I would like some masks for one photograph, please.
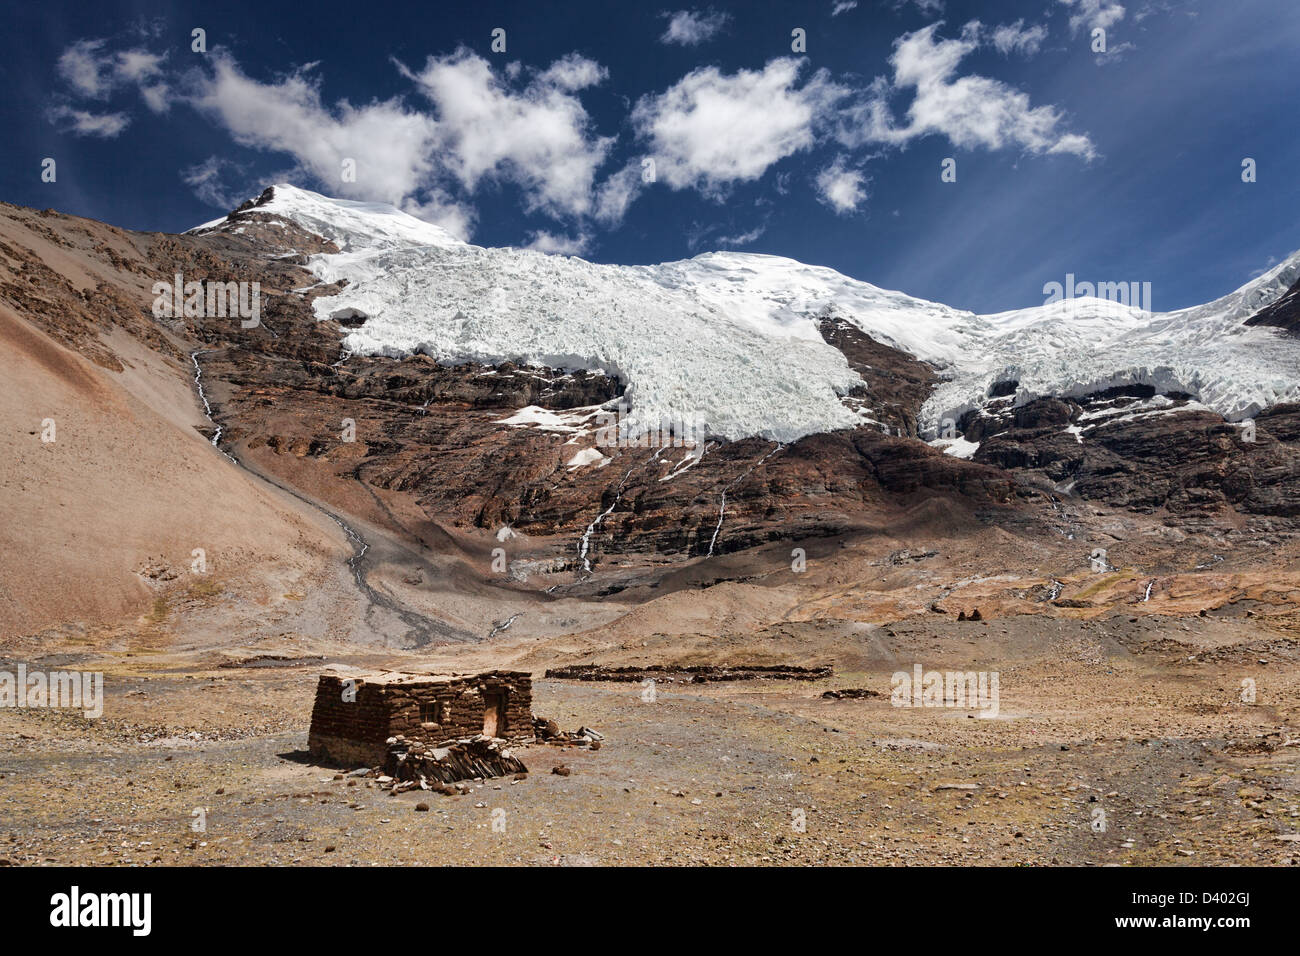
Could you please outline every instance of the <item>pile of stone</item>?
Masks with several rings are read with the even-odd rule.
[[[527,773],[527,767],[507,749],[508,741],[481,735],[464,738],[436,746],[399,736],[388,739],[388,753],[381,782],[391,784],[393,791],[400,792],[414,788],[443,790],[442,786],[466,779],[502,777],[507,775]]]
[[[586,747],[594,751],[600,749],[604,736],[598,732],[586,727],[581,727],[576,731],[564,732],[555,721],[540,716],[534,718],[534,734],[537,742],[559,746]]]
[[[824,691],[821,696],[825,699],[833,700],[848,699],[863,699],[876,698],[884,696],[881,692],[862,688],[845,688]]]

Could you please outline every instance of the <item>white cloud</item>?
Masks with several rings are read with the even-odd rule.
[[[473,197],[484,186],[516,186],[523,210],[562,223],[560,230],[534,229],[530,247],[579,255],[592,245],[595,227],[613,228],[647,187],[639,155],[605,172],[616,137],[599,135],[580,95],[609,76],[605,66],[574,52],[541,69],[515,61],[496,66],[468,49],[429,58],[418,71],[396,64],[424,101],[396,97],[359,104],[323,101],[314,63],[264,81],[247,75],[227,50],[216,50],[180,78],[165,71],[165,57],[138,48],[115,53],[105,40],[80,40],[65,50],[56,67],[74,94],[104,102],[118,88],[136,88],[150,109],[161,112],[174,100],[198,109],[245,147],[289,155],[296,164],[283,178],[308,177],[332,195],[389,202],[467,239],[474,223]],[[1095,154],[1087,135],[1063,131],[1063,117],[1054,106],[1031,106],[1028,95],[998,80],[959,74],[960,61],[981,45],[1031,54],[1041,46],[1047,28],[1016,22],[990,31],[974,20],[954,39],[939,39],[940,22],[895,40],[891,74],[857,90],[833,81],[825,68],[809,73],[807,58],[777,57],[761,68],[726,74],[713,65],[696,68],[661,93],[644,96],[631,108],[630,121],[658,180],[674,190],[693,189],[721,200],[735,183],[755,181],[782,160],[833,139],[848,150],[814,176],[819,199],[841,214],[859,208],[866,199],[865,146],[903,146],[921,135],[943,135],[958,147],[1019,148],[1035,153]],[[213,159],[183,171],[183,179],[206,201],[227,206],[238,191],[222,179],[241,180],[245,167]],[[113,137],[130,123],[127,113],[79,110],[65,104],[50,111],[50,120],[79,135]],[[671,16],[669,30],[716,21],[715,33],[727,16],[681,12]],[[724,240],[742,245],[762,234],[762,227]],[[777,175],[776,193],[788,193],[789,171]],[[894,115],[897,97],[911,97],[903,114]],[[831,13],[843,12],[853,0],[838,0]],[[351,160],[356,176],[344,178],[344,160]]]
[[[840,15],[842,13],[855,9],[858,5],[858,0],[836,0],[831,13],[832,17]]]
[[[717,199],[731,182],[757,180],[773,163],[813,145],[815,128],[826,119],[832,106],[848,91],[831,83],[826,70],[818,70],[801,87],[796,83],[804,61],[794,58],[772,59],[761,71],[742,70],[726,76],[713,66],[696,69],[662,94],[643,97],[633,109],[632,122],[639,136],[650,144],[658,178],[674,189],[693,187]]]
[[[148,86],[142,86],[139,91],[149,109],[155,113],[165,113],[170,107],[169,90],[168,85],[160,83]]]
[[[167,55],[156,55],[140,50],[133,50],[118,55],[117,74],[128,82],[134,83],[149,109],[156,113],[165,113],[169,107],[170,89],[167,83],[162,80],[162,64]]]
[[[1090,138],[1083,134],[1063,134],[1045,151],[1050,154],[1071,154],[1090,160],[1096,158],[1095,148]]]
[[[331,109],[322,103],[318,88],[305,68],[267,84],[246,76],[230,56],[216,52],[210,56],[213,71],[199,80],[191,103],[217,121],[243,146],[290,154],[305,171],[339,195],[400,204],[434,176],[433,154],[437,141],[437,124],[431,117],[406,109],[399,100],[377,101],[357,108],[343,100]],[[345,182],[342,177],[344,159],[356,161],[356,182]]]
[[[52,109],[49,115],[51,120],[64,131],[80,136],[92,136],[102,138],[113,138],[120,134],[129,124],[129,118],[124,112],[97,114],[64,105]]]
[[[836,157],[832,165],[820,171],[815,180],[820,200],[840,214],[845,214],[855,211],[867,197],[865,186],[866,178],[862,172],[849,167],[845,155]]]
[[[661,15],[669,19],[668,27],[660,38],[661,43],[688,46],[699,45],[711,39],[722,30],[730,18],[728,14],[714,12],[704,13],[683,10],[671,14],[665,13]]]
[[[123,79],[135,83],[146,83],[159,77],[162,72],[161,65],[166,55],[157,55],[141,50],[132,50],[117,54],[115,68],[116,74]]]
[[[974,75],[956,76],[960,61],[981,45],[984,31],[977,20],[965,25],[958,39],[937,40],[935,34],[940,22],[896,39],[890,62],[893,68],[892,82],[881,79],[874,84],[865,100],[846,112],[837,135],[849,147],[875,142],[898,146],[925,135],[943,135],[958,147],[999,149],[1018,147],[1033,153],[1071,153],[1091,159],[1096,153],[1087,135],[1062,133],[1063,116],[1054,106],[1031,106],[1029,96],[1001,81]],[[888,100],[891,95],[908,90],[914,95],[902,124],[895,121]]]
[[[616,226],[642,187],[638,176],[624,169],[600,182],[599,173],[616,138],[597,136],[578,93],[605,80],[608,71],[597,62],[573,52],[539,71],[514,62],[495,72],[487,60],[463,48],[446,56],[430,57],[418,73],[396,64],[430,105],[421,110],[398,97],[361,104],[323,102],[314,63],[265,81],[249,76],[226,50],[215,50],[174,86],[163,69],[165,57],[137,49],[113,51],[105,39],[74,42],[60,57],[56,69],[77,97],[105,100],[117,89],[134,85],[151,111],[165,112],[176,88],[178,99],[210,117],[241,146],[289,155],[297,165],[289,175],[309,177],[332,195],[389,202],[466,237],[475,219],[467,200],[484,182],[516,184],[525,210],[569,222],[585,233],[588,220]],[[127,113],[97,114],[63,104],[49,113],[51,120],[80,135],[116,136],[131,122]],[[232,167],[209,161],[187,169],[182,176],[206,202],[229,196],[220,175]],[[344,176],[344,160],[350,160],[356,176]]]
[[[454,193],[472,194],[484,181],[507,182],[520,186],[524,208],[556,218],[581,218],[596,215],[611,223],[619,219],[634,195],[620,180],[596,190],[597,172],[614,140],[592,134],[589,117],[575,93],[606,78],[604,67],[575,53],[564,57],[517,88],[479,56],[463,48],[450,55],[430,58],[418,73],[398,65],[433,107],[429,113],[412,108],[396,98],[356,107],[344,100],[331,107],[321,101],[318,85],[306,67],[268,84],[248,78],[228,55],[214,55],[212,73],[202,83],[194,104],[214,117],[243,145],[288,153],[335,194],[390,202],[463,236],[468,235],[474,214]],[[341,180],[342,160],[351,158],[356,164],[355,182]]]
[[[992,34],[992,43],[999,52],[1007,56],[1016,51],[1028,56],[1036,55],[1049,32],[1043,24],[1025,28],[1023,19],[1019,19],[1012,24],[1001,25],[995,28]]]
[[[1126,8],[1115,0],[1059,0],[1060,3],[1071,8],[1069,23],[1072,33],[1077,34],[1080,28],[1085,28],[1090,34],[1100,28],[1107,33],[1104,52],[1097,54],[1096,62],[1100,65],[1119,61],[1125,54],[1136,46],[1130,42],[1116,42],[1109,37],[1110,29],[1126,17]],[[1137,18],[1142,19],[1141,11]]]
[[[1277,256],[1270,256],[1264,266],[1251,272],[1247,279],[1255,279],[1267,272],[1280,261]]]
[[[1086,27],[1090,30],[1098,28],[1108,29],[1125,18],[1126,8],[1116,0],[1058,0],[1061,4],[1071,7],[1069,22],[1072,32],[1076,32],[1082,27]]]
[[[574,93],[603,80],[607,72],[595,62],[573,54],[550,66],[519,91],[506,86],[483,57],[463,48],[448,56],[432,57],[417,75],[404,70],[436,109],[437,121],[434,137],[441,162],[466,190],[473,191],[483,179],[510,181],[521,186],[525,210],[556,216],[587,216],[593,212],[595,178],[615,139],[594,135],[589,115]]]
[[[603,82],[608,76],[608,70],[596,62],[574,52],[562,57],[539,75],[538,82],[541,87],[552,87],[559,90],[574,92]]]
[[[105,40],[82,40],[74,43],[62,53],[57,62],[57,69],[60,75],[80,95],[95,98],[105,98],[112,87],[111,61],[100,54]]]
[[[57,71],[77,96],[103,101],[122,86],[135,85],[151,110],[158,113],[165,112],[168,107],[169,88],[162,78],[162,66],[167,54],[157,55],[138,49],[115,52],[105,52],[106,41],[102,39],[92,40],[83,39],[75,42],[61,54],[56,64]]]

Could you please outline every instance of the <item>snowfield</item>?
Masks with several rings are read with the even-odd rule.
[[[840,398],[862,382],[839,351],[823,341],[817,329],[818,317],[835,314],[878,340],[938,366],[944,378],[922,411],[927,432],[986,402],[990,384],[1018,380],[1017,403],[1044,395],[1080,395],[1115,384],[1144,383],[1163,391],[1185,392],[1232,420],[1241,419],[1277,402],[1300,400],[1300,341],[1276,330],[1245,327],[1240,323],[1284,293],[1300,276],[1300,252],[1230,295],[1209,304],[1173,313],[1151,313],[1098,299],[1078,299],[993,315],[978,315],[873,286],[831,270],[780,257],[727,252],[653,266],[616,266],[521,249],[476,247],[388,205],[335,200],[287,185],[276,185],[273,199],[256,211],[282,216],[337,242],[342,252],[311,257],[311,270],[324,282],[348,279],[346,290],[313,303],[319,319],[360,312],[369,318],[344,341],[352,353],[392,355],[424,352],[443,362],[521,362],[618,374],[626,384],[633,427],[685,421],[729,440],[758,435],[779,442],[872,421],[869,411],[851,411]]]

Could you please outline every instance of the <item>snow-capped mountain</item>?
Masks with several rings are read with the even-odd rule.
[[[1300,252],[1230,295],[1200,307],[1158,314],[1091,297],[982,316],[884,289],[828,269],[781,257],[727,252],[653,266],[603,265],[529,250],[478,247],[387,205],[337,200],[284,184],[254,211],[284,218],[335,242],[341,251],[313,256],[309,268],[324,283],[348,280],[343,292],[315,299],[317,318],[364,315],[367,320],[344,341],[352,353],[398,355],[421,351],[445,362],[526,362],[568,369],[602,370],[623,378],[633,426],[685,421],[730,440],[755,435],[786,443],[804,435],[874,422],[870,406],[852,409],[842,398],[863,382],[842,353],[823,339],[818,323],[829,316],[847,320],[874,339],[937,366],[944,378],[922,409],[922,427],[928,434],[986,402],[995,383],[1016,381],[1018,404],[1045,395],[1082,395],[1118,384],[1151,384],[1159,392],[1185,392],[1229,419],[1240,419],[1279,402],[1300,400],[1300,340],[1278,330],[1244,325],[1248,317],[1281,297],[1300,279]]]

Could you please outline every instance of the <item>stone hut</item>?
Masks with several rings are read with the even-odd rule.
[[[444,675],[392,672],[348,676],[322,675],[318,682],[309,735],[309,750],[314,757],[349,765],[381,766],[386,759],[388,739],[399,735],[434,745],[480,734],[517,742],[533,739],[530,673],[515,671],[495,671],[474,675]]]

